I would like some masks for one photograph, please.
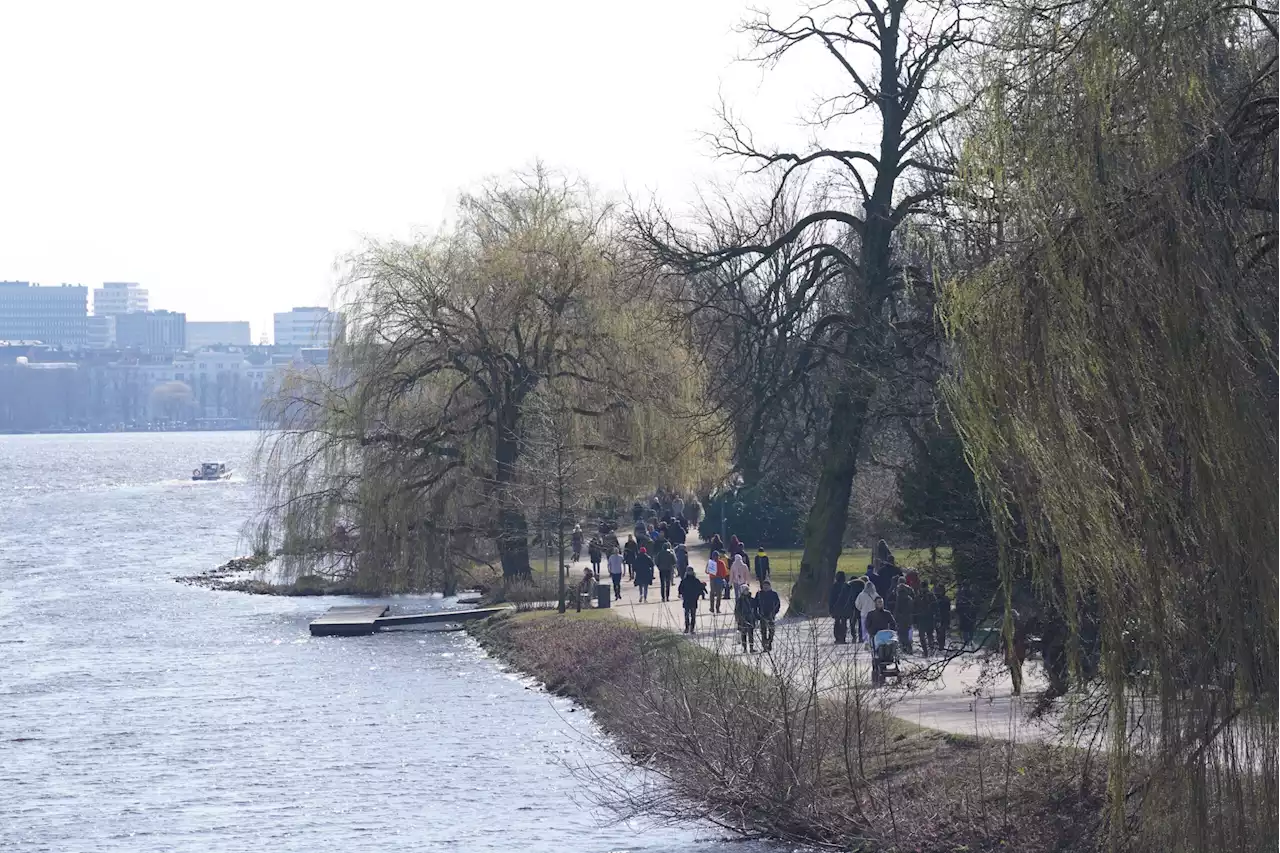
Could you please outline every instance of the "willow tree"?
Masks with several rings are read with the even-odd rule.
[[[275,405],[280,429],[267,438],[267,513],[280,531],[285,551],[308,563],[340,557],[343,565],[375,586],[406,588],[441,571],[397,573],[400,558],[424,568],[450,555],[450,567],[496,557],[506,578],[530,572],[526,494],[532,472],[522,466],[529,404],[538,393],[559,395],[566,413],[593,425],[577,432],[602,438],[576,449],[599,456],[592,461],[611,482],[633,487],[634,479],[664,468],[687,474],[698,454],[673,438],[670,420],[659,415],[660,403],[673,396],[698,393],[690,382],[673,386],[665,373],[681,355],[653,334],[642,284],[632,277],[613,232],[614,214],[584,187],[540,167],[462,196],[452,225],[412,242],[372,242],[351,258],[342,294],[347,333],[325,372],[289,384]]]
[[[996,246],[992,262],[949,288],[944,306],[959,365],[948,392],[975,474],[996,521],[1006,582],[1025,563],[1043,596],[1067,615],[1078,638],[1080,612],[1094,611],[1100,631],[1102,693],[1108,707],[1112,844],[1146,850],[1273,850],[1277,840],[1277,375],[1276,6],[1180,0],[1162,3],[1016,0],[1005,7],[987,68],[986,94],[967,138],[965,181],[973,211]]]

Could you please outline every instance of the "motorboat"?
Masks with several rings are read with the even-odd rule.
[[[204,462],[197,468],[193,470],[191,479],[194,481],[205,481],[224,480],[229,478],[233,475],[230,466],[224,462]]]

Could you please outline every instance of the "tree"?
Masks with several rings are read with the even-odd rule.
[[[1042,598],[1065,615],[1076,648],[1084,631],[1078,613],[1092,610],[1101,642],[1100,691],[1109,730],[1112,846],[1154,850],[1261,849],[1274,845],[1278,794],[1268,771],[1277,761],[1277,437],[1277,211],[1276,11],[1270,6],[1183,0],[1160,4],[1080,2],[1050,5],[1030,0],[1007,5],[997,21],[962,166],[968,213],[993,241],[990,260],[946,289],[943,309],[957,357],[947,393],[981,492],[992,508],[1006,590],[1025,566]]]
[[[913,290],[906,266],[895,250],[895,236],[905,222],[937,205],[944,187],[935,179],[948,171],[920,157],[925,141],[965,107],[941,105],[936,91],[944,63],[968,43],[973,23],[959,4],[926,0],[869,0],[863,4],[820,4],[785,27],[762,15],[744,25],[756,45],[758,59],[769,67],[801,49],[816,49],[832,61],[842,81],[837,93],[822,100],[811,123],[821,131],[871,110],[877,115],[878,141],[872,146],[837,144],[798,152],[763,148],[728,113],[716,146],[721,154],[738,158],[751,169],[775,176],[775,191],[766,216],[749,230],[750,239],[718,244],[713,233],[699,241],[681,237],[650,221],[640,228],[664,257],[693,273],[745,260],[748,274],[789,246],[802,246],[794,263],[817,285],[838,284],[843,299],[814,324],[830,332],[830,389],[820,453],[821,464],[806,525],[804,555],[790,605],[801,614],[819,610],[843,544],[852,486],[865,433],[886,366],[894,357],[894,323],[901,298]],[[805,200],[812,204],[779,236],[768,236],[791,187],[807,178],[833,188]],[[857,200],[853,210],[822,203],[847,194]]]
[[[153,416],[160,417],[172,421],[185,419],[190,413],[194,404],[194,398],[190,386],[182,382],[176,381],[162,383],[153,388],[150,395],[150,408]]]
[[[696,447],[680,438],[677,425],[657,412],[658,400],[697,394],[696,379],[678,345],[655,346],[654,313],[615,236],[612,209],[596,201],[587,188],[540,167],[462,196],[455,223],[438,233],[412,242],[371,243],[349,261],[349,281],[343,293],[349,333],[322,374],[299,378],[284,390],[275,408],[280,429],[264,452],[275,476],[264,507],[294,539],[325,548],[335,522],[357,532],[362,554],[375,542],[367,530],[385,531],[386,548],[401,547],[413,531],[436,531],[470,547],[489,541],[493,549],[470,552],[474,560],[498,559],[505,580],[529,576],[526,437],[529,407],[540,392],[554,393],[574,419],[592,423],[579,434],[606,437],[577,449],[598,454],[593,461],[623,495],[661,471],[677,479],[692,477],[704,463]],[[449,511],[427,516],[420,507],[439,498]]]

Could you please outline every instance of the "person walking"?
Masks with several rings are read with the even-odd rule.
[[[664,547],[658,554],[655,560],[657,567],[660,585],[660,597],[663,602],[669,601],[674,573],[677,567],[677,560],[676,556],[669,547]]]
[[[690,565],[689,560],[688,551],[684,543],[682,542],[676,546],[674,552],[676,560],[676,567],[678,576],[682,577]]]
[[[758,582],[762,585],[770,576],[770,565],[769,558],[762,544],[758,549],[754,561],[754,572]]]
[[[870,631],[867,622],[867,616],[876,609],[875,601],[880,597],[870,577],[864,580],[863,589],[855,601],[856,610],[859,615],[859,619],[864,640],[869,645],[873,636]]]
[[[682,517],[683,515],[685,505],[683,499],[677,495],[671,502],[671,511],[674,517]]]
[[[599,574],[601,564],[603,557],[603,551],[602,544],[599,539],[593,538],[588,547],[588,555],[594,572]]]
[[[718,553],[724,551],[723,541],[718,533],[712,534],[712,536],[708,544],[712,551]]]
[[[735,609],[735,616],[744,652],[754,652],[755,629],[758,619],[757,605],[748,585],[744,585],[738,588],[738,594]]]
[[[697,609],[699,599],[706,596],[706,585],[697,578],[692,567],[687,570],[678,587],[677,592],[682,601],[684,614],[684,634],[695,634]]]
[[[899,578],[896,588],[895,603],[892,612],[898,627],[899,641],[905,653],[913,654],[913,636],[912,629],[914,622],[914,599],[910,585],[903,579]]]
[[[627,540],[623,547],[623,560],[628,577],[633,576],[633,571],[634,559],[638,549],[638,545],[632,535],[628,535]]]
[[[750,572],[742,552],[733,556],[733,561],[730,567],[728,580],[731,588],[735,590],[735,593],[740,594],[740,589],[749,587]]]
[[[576,524],[571,534],[571,539],[572,561],[576,562],[581,556],[583,541],[583,533],[580,525]]]
[[[936,610],[937,604],[932,589],[926,580],[922,579],[920,591],[915,597],[914,606],[915,623],[923,655],[927,657],[931,654],[935,628]]]
[[[836,644],[845,644],[847,640],[847,634],[850,602],[848,598],[849,590],[844,572],[838,571],[828,596],[828,605],[829,615],[834,619],[834,636]]]
[[[615,601],[620,600],[621,596],[622,565],[610,561],[609,568]],[[636,563],[638,566],[639,561],[646,551],[642,548],[637,552]]]
[[[945,586],[940,582],[934,586],[934,594],[936,613],[935,623],[936,627],[936,638],[937,648],[945,654],[951,618],[951,601],[947,595]]]
[[[861,613],[858,608],[857,603],[865,588],[866,582],[864,578],[853,577],[848,581],[849,593],[849,601],[851,602],[850,619],[852,623],[850,633],[856,636],[858,642],[864,642],[864,634]]]
[[[883,630],[898,630],[898,625],[893,614],[885,609],[883,597],[876,595],[873,602],[874,606],[872,611],[867,615],[866,628],[869,636],[873,643],[876,634]]]
[[[720,599],[719,590],[718,568],[719,566],[719,555],[717,551],[712,550],[706,565],[705,572],[707,579],[707,583],[711,590],[710,609],[712,613],[718,612]]]
[[[761,591],[756,597],[756,606],[759,622],[762,652],[767,653],[771,651],[773,643],[775,623],[780,610],[781,602],[778,593],[772,589],[771,582],[766,579],[761,582]]]
[[[653,583],[655,563],[653,558],[649,556],[645,549],[641,549],[637,557],[634,569],[635,582],[639,592],[638,601],[646,604],[648,588]],[[620,589],[620,583],[615,583],[615,589]]]
[[[724,552],[720,552],[717,558],[716,580],[718,587],[718,593],[721,600],[728,597],[729,589],[728,585],[729,571],[729,562],[728,557]],[[720,601],[717,601],[715,612],[720,613]],[[713,596],[717,593],[713,589]]]

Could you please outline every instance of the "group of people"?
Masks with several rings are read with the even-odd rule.
[[[771,583],[767,578],[760,583],[760,592],[754,596],[746,579],[736,586],[735,621],[744,652],[756,652],[756,629],[760,631],[760,651],[767,653],[772,650],[775,624],[781,609],[781,600],[777,592],[772,589]],[[682,602],[684,614],[684,634],[696,634],[696,622],[700,600],[707,597],[709,584],[699,579],[693,569],[689,568],[684,575],[677,590]],[[719,613],[720,598],[713,593],[711,600],[714,613]],[[720,577],[711,577],[710,585],[713,591],[723,582]],[[719,562],[713,559],[709,563]]]
[[[828,597],[828,611],[834,621],[835,644],[847,644],[851,628],[857,641],[870,645],[877,632],[895,630],[902,652],[914,654],[914,640],[919,639],[922,655],[929,656],[934,648],[946,650],[952,615],[952,602],[943,583],[932,584],[915,569],[899,569],[884,540],[879,541],[865,576],[846,579],[845,572],[837,572]],[[976,605],[967,586],[962,584],[957,593],[956,612],[963,644],[967,645],[974,639]]]

